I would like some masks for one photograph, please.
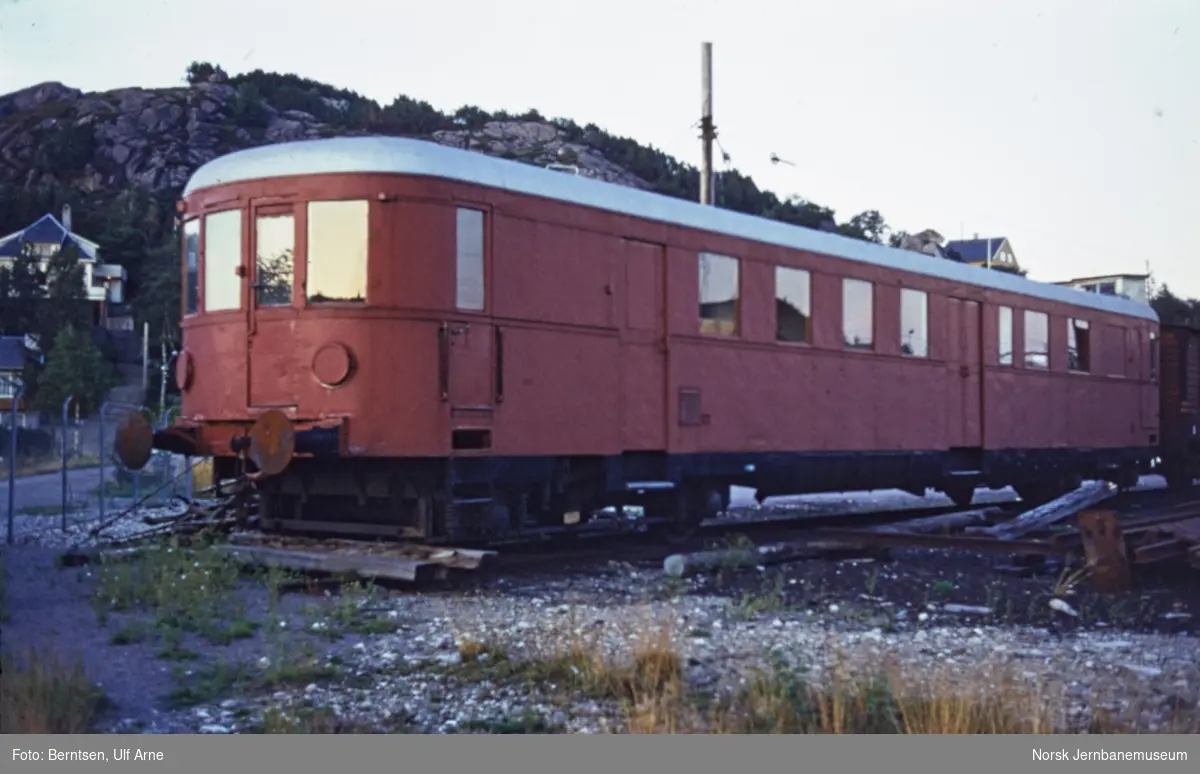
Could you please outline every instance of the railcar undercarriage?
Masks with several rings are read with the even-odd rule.
[[[409,459],[339,457],[327,431],[298,434],[284,414],[269,411],[230,444],[234,454],[214,456],[215,480],[249,477],[258,490],[259,528],[265,531],[476,545],[540,539],[564,533],[619,530],[642,531],[671,542],[688,538],[701,523],[727,509],[731,485],[756,488],[758,499],[814,492],[896,488],[924,497],[928,489],[940,490],[959,506],[969,505],[977,487],[1003,488],[1010,485],[1031,508],[1076,489],[1085,477],[1106,479],[1125,489],[1137,484],[1141,449],[1103,458],[1089,453],[1042,455],[1035,453],[999,458],[985,474],[978,458],[965,467],[956,455],[842,455],[838,458],[797,455],[760,455],[753,458],[730,455],[695,455],[685,458],[646,454],[617,457],[493,457],[488,455]],[[185,429],[154,432],[139,412],[124,419],[115,438],[117,454],[130,469],[144,466],[154,448],[185,455],[201,452]]]

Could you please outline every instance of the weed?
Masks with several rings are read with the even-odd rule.
[[[944,580],[940,580],[935,582],[934,582],[930,588],[930,593],[936,595],[943,595],[955,592],[956,586],[952,581]]]
[[[103,692],[87,677],[80,660],[69,666],[56,658],[45,658],[32,648],[23,663],[8,655],[0,656],[0,734],[72,734],[89,732],[97,714],[106,704]]]
[[[744,592],[734,611],[736,617],[748,620],[767,612],[776,612],[786,609],[786,603],[783,592],[784,586],[784,576],[780,573],[775,575],[773,581],[764,580],[758,593]]]

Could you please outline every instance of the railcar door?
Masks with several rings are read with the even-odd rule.
[[[976,301],[952,297],[948,299],[947,329],[948,343],[946,360],[948,371],[947,410],[946,422],[948,447],[983,447],[983,398],[981,305]]]
[[[250,250],[245,273],[249,288],[247,310],[247,404],[252,407],[287,407],[297,404],[293,382],[296,364],[293,357],[294,341],[296,278],[295,254],[296,236],[296,221],[293,205],[260,200],[251,203]]]
[[[624,319],[621,325],[621,381],[620,406],[622,446],[624,450],[661,451],[667,447],[667,419],[666,386],[667,359],[665,308],[665,246],[625,238],[623,255],[624,281]]]
[[[464,204],[456,207],[456,270],[455,313],[443,322],[440,330],[442,394],[450,409],[452,450],[456,453],[491,451],[493,414],[497,402],[503,399],[503,365],[504,331],[492,323],[487,314],[489,308],[486,278],[488,236],[490,232],[490,217],[485,208]]]

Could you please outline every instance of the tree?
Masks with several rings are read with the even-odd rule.
[[[57,333],[45,367],[39,377],[36,403],[39,408],[48,411],[59,410],[67,397],[72,396],[81,416],[88,416],[101,406],[106,395],[117,383],[116,374],[89,336],[80,332],[73,326],[66,326]]]
[[[79,259],[79,249],[74,243],[68,242],[47,260],[44,280],[45,287],[38,305],[36,332],[42,342],[54,341],[59,331],[67,327],[83,328],[91,323],[86,293],[84,268]]]
[[[37,332],[39,304],[44,292],[45,277],[30,246],[26,245],[20,254],[8,268],[0,268],[0,321],[0,335],[23,335]]]
[[[870,210],[857,214],[848,222],[838,227],[839,233],[855,238],[882,244],[888,233],[889,229],[883,216],[877,210]]]

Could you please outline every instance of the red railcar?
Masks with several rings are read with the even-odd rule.
[[[931,487],[968,501],[977,486],[1015,486],[1024,497],[1046,500],[1084,476],[1130,484],[1155,455],[1158,443],[1157,316],[1148,306],[570,175],[419,141],[393,138],[338,138],[259,147],[218,158],[195,172],[181,202],[184,235],[183,346],[175,371],[183,396],[182,418],[153,444],[185,453],[212,455],[225,476],[239,459],[261,474],[263,524],[267,526],[384,533],[429,540],[486,538],[575,523],[608,506],[637,505],[662,528],[684,528],[721,507],[732,484],[755,487],[760,497],[817,491]]]

